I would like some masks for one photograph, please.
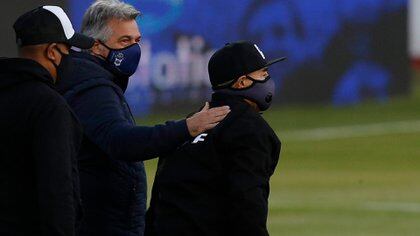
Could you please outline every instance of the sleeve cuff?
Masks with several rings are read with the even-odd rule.
[[[174,122],[174,126],[173,131],[174,129],[174,133],[173,135],[178,139],[183,140],[181,141],[186,141],[190,139],[191,137],[191,136],[188,129],[187,124],[185,119],[182,120]]]

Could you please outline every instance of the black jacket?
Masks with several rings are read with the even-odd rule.
[[[277,164],[280,151],[280,142],[274,132],[261,116],[246,103],[243,98],[215,93],[210,106],[230,105],[232,111],[227,118],[212,130],[188,141],[176,151],[170,155],[160,158],[152,193],[151,205],[147,213],[146,222],[146,236],[219,236],[223,235],[236,236],[252,235],[253,236],[268,235],[266,224],[268,209],[269,180]]]
[[[185,120],[177,122],[170,122],[152,127],[136,126],[128,105],[123,95],[125,87],[122,82],[121,78],[116,78],[106,67],[103,60],[85,53],[73,53],[72,60],[76,69],[68,79],[62,79],[57,86],[75,112],[82,124],[85,135],[79,157],[79,164],[81,183],[81,192],[84,210],[84,217],[81,229],[81,235],[112,235],[143,236],[146,205],[147,184],[143,161],[173,150],[190,137]]]
[[[76,159],[82,136],[81,127],[64,100],[53,88],[53,80],[48,71],[34,61],[25,59],[0,59],[0,175],[0,235],[4,236],[11,235],[50,235],[71,236],[75,235],[75,225],[80,216],[79,184]]]

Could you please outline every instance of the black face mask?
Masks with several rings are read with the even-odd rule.
[[[56,83],[62,80],[66,80],[71,74],[71,73],[73,70],[73,68],[69,54],[67,54],[63,53],[57,46],[57,49],[59,52],[61,56],[60,64],[58,66],[53,60],[49,59],[52,63],[56,69],[57,77],[55,83]]]
[[[240,89],[235,89],[230,87],[222,89],[216,91],[221,93],[233,95],[240,96],[247,98],[256,103],[260,111],[264,111],[268,109],[271,105],[272,101],[275,91],[275,84],[269,75],[263,80],[257,80],[249,76],[246,77],[252,81],[254,81],[252,85],[246,88]]]

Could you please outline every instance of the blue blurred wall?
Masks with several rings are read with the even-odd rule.
[[[207,62],[214,50],[221,47],[227,42],[245,39],[253,41],[262,49],[268,58],[272,57],[287,56],[288,60],[271,68],[271,73],[277,84],[276,103],[331,103],[338,106],[356,104],[366,99],[374,99],[380,102],[386,102],[391,95],[409,93],[409,73],[407,49],[407,0],[228,0],[131,0],[127,2],[137,7],[144,15],[138,19],[144,39],[142,46],[143,53],[140,67],[131,80],[127,96],[136,114],[145,114],[153,107],[169,107],[192,104],[208,99],[211,93],[207,72]],[[80,27],[83,14],[92,1],[80,0],[70,0],[71,17],[76,27]]]

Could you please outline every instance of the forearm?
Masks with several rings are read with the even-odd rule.
[[[186,126],[185,120],[181,121],[169,122],[163,125],[157,125],[152,127],[125,125],[117,125],[111,128],[110,133],[105,136],[109,137],[103,143],[104,147],[112,158],[129,161],[141,161],[151,159],[172,151],[190,138],[188,130]]]
[[[169,122],[163,125],[157,125],[152,127],[140,126],[134,125],[127,117],[126,113],[121,104],[120,98],[114,90],[109,87],[103,86],[92,89],[88,92],[83,94],[72,100],[72,106],[82,123],[87,137],[109,156],[114,159],[129,161],[140,161],[154,158],[162,154],[173,150],[189,138],[189,134],[185,120],[177,122]]]

